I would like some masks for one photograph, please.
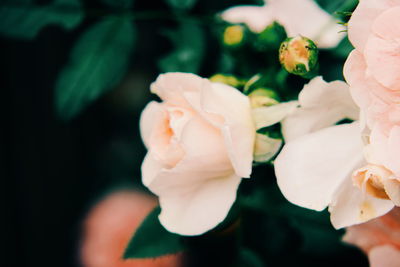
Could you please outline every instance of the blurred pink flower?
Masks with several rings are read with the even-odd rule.
[[[83,266],[88,267],[173,267],[180,266],[180,255],[170,255],[152,259],[137,259],[123,260],[122,256],[127,245],[133,234],[138,227],[150,211],[155,207],[157,203],[155,198],[140,192],[129,190],[123,190],[111,194],[97,204],[89,213],[84,223],[84,228],[81,252],[81,259]]]
[[[366,223],[347,228],[345,236],[343,238],[344,241],[357,246],[367,254],[369,258],[371,267],[400,267],[400,208],[394,208],[391,212],[379,218],[377,218]]]
[[[311,39],[321,48],[330,48],[334,47],[342,40],[345,35],[339,32],[344,30],[343,26],[337,23],[335,19],[321,8],[312,0],[265,0],[265,5],[261,6],[240,6],[229,8],[221,14],[223,19],[231,23],[243,23],[247,25],[251,31],[258,33],[262,32],[267,26],[276,21],[285,27],[285,29],[290,37],[301,35]]]

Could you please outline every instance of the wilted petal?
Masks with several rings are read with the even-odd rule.
[[[199,235],[211,229],[224,220],[236,198],[236,192],[241,180],[239,176],[232,174],[229,176],[206,180],[203,184],[192,189],[191,191],[167,196],[160,195],[160,205],[162,209],[159,218],[162,225],[169,231],[174,233],[178,233],[182,235]]]
[[[342,184],[345,179],[351,180],[351,174],[359,165],[362,160],[362,143],[360,137],[359,125],[356,123],[329,127],[324,129],[298,138],[286,144],[278,156],[275,161],[275,171],[278,184],[283,194],[290,202],[303,207],[320,211],[327,207],[331,202],[338,187]]]
[[[383,215],[391,210],[394,206],[392,201],[374,197],[364,193],[359,188],[354,186],[351,177],[350,172],[347,177],[340,186],[335,193],[329,208],[331,215],[331,221],[334,227],[337,229],[365,222],[372,219]]]

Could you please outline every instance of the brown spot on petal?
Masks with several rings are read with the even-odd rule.
[[[374,217],[375,217],[376,212],[372,205],[368,201],[364,201],[361,205],[360,207],[360,211],[359,218],[361,221],[366,221]]]

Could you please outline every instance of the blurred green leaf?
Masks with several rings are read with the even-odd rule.
[[[183,10],[191,9],[195,4],[197,0],[165,0],[168,5],[174,9]]]
[[[134,234],[127,247],[123,256],[125,259],[134,258],[152,258],[170,254],[174,254],[184,250],[181,236],[168,232],[160,223],[158,217],[161,209],[157,207],[149,214]]]
[[[259,34],[258,34],[254,43],[255,48],[260,51],[273,50],[278,50],[281,44],[287,37],[286,31],[282,25],[276,22],[274,22],[268,26]]]
[[[53,24],[54,25],[58,25],[68,30],[74,29],[83,20],[83,13],[80,2],[79,0],[56,0],[51,5],[36,5],[29,3],[26,1],[19,1],[0,4],[0,34],[3,35],[23,39],[34,39],[40,31],[46,26]]]
[[[191,23],[185,23],[180,25],[178,31],[171,31],[165,32],[170,39],[175,47],[175,50],[166,56],[162,58],[159,62],[159,66],[162,72],[173,72],[175,71],[197,73],[201,65],[204,53],[204,48],[205,40],[203,30],[198,25]]]
[[[347,58],[349,54],[354,48],[347,37],[343,39],[336,48],[337,49],[332,50],[332,53],[336,56],[342,58]]]
[[[64,119],[70,119],[76,115],[89,104],[117,84],[123,77],[126,72],[133,47],[135,38],[135,30],[129,17],[108,17],[94,25],[82,35],[75,45],[71,53],[69,61],[65,68],[62,71],[57,82],[55,95],[56,107],[59,116]]]
[[[101,0],[103,3],[109,6],[119,8],[131,8],[133,3],[133,0]]]
[[[265,266],[265,265],[258,255],[256,253],[249,249],[245,248],[241,248],[239,252],[239,266],[242,267],[261,267]]]

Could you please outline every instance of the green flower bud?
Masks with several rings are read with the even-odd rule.
[[[215,82],[223,83],[229,85],[233,87],[238,87],[243,85],[243,82],[234,76],[233,75],[215,74],[209,78],[210,81]]]
[[[250,93],[248,96],[249,97],[252,108],[256,108],[261,107],[274,105],[280,103],[277,101],[278,97],[277,94],[272,90],[265,88],[258,88]]]
[[[301,76],[305,78],[310,78],[315,76],[318,68],[318,50],[314,42],[307,38],[300,36],[291,38],[287,38],[281,45],[279,51],[279,59],[282,66],[290,73]]]
[[[223,33],[223,41],[226,46],[230,46],[232,47],[241,45],[244,40],[245,36],[245,29],[243,26],[239,25],[234,25],[226,27]]]

